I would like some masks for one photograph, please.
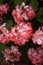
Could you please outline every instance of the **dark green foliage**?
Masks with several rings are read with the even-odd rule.
[[[0,51],[4,50],[6,46],[5,44],[0,43]]]
[[[7,30],[8,28],[10,30],[13,25],[14,24],[12,20],[8,20],[6,23]]]
[[[37,21],[43,24],[43,16],[42,16],[38,14],[37,13],[36,19]]]
[[[39,10],[39,15],[43,15],[43,8],[42,6]]]
[[[36,0],[31,0],[30,4],[35,10],[36,12],[38,9],[38,1]]]
[[[1,4],[3,0],[0,0],[0,4]]]

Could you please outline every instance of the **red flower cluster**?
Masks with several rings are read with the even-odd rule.
[[[28,39],[32,36],[32,30],[33,32],[32,28],[31,23],[27,22],[29,23],[20,22],[22,23],[16,25],[15,27],[14,25],[14,29],[13,27],[10,34],[10,40],[14,42],[16,44],[20,45],[24,45],[26,41],[27,43]]]
[[[2,52],[4,55],[4,57],[6,61],[15,62],[19,62],[20,61],[21,53],[20,54],[19,50],[17,46],[11,46],[11,47],[6,49],[3,51]]]
[[[1,17],[3,14],[7,14],[7,13],[9,9],[9,7],[7,3],[5,4],[1,4],[0,7],[0,13]]]
[[[0,42],[2,42],[4,44],[9,42],[9,32],[7,28],[5,27],[6,23],[5,23],[1,26],[0,27]]]
[[[28,58],[32,63],[33,64],[43,64],[43,48],[39,48],[35,50],[34,48],[30,48],[27,53]]]
[[[0,27],[0,32],[1,30],[0,35],[0,42],[2,42],[4,44],[9,43],[7,42],[12,41],[16,44],[20,45],[24,45],[25,43],[26,42],[27,42],[29,38],[31,38],[33,30],[32,29],[31,23],[27,22],[29,23],[20,22],[22,23],[16,25],[9,31],[5,26],[6,24],[5,23],[1,26]]]
[[[32,20],[35,16],[35,12],[33,8],[32,7],[32,6],[25,5],[24,1],[21,5],[22,6],[16,6],[14,10],[12,11],[12,15],[14,19],[15,22],[18,23],[19,23],[24,20]]]
[[[43,26],[41,27],[33,34],[32,39],[34,43],[39,45],[43,46]]]

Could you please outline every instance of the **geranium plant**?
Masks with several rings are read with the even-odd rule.
[[[42,4],[43,0],[1,0],[0,3],[0,64],[3,65],[3,64],[6,65],[6,64],[9,65],[18,65],[18,63],[22,65],[22,63],[25,65],[25,64],[28,65],[33,65],[31,64],[36,65],[42,65],[43,63],[43,5]]]

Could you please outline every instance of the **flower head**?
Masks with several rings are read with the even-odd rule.
[[[16,62],[20,61],[21,53],[20,54],[19,50],[17,46],[11,46],[11,47],[6,49],[3,51],[2,52],[4,55],[5,60],[8,61],[12,62]]]
[[[31,38],[33,30],[32,29],[31,23],[27,23],[21,22],[21,23],[16,25],[15,27],[14,25],[14,29],[13,27],[10,34],[10,40],[14,42],[16,44],[20,45],[24,45],[25,43],[26,42],[27,42],[29,38]]]
[[[0,13],[1,17],[3,14],[7,14],[7,13],[9,9],[9,7],[7,3],[5,4],[1,4],[0,7]]]
[[[15,22],[18,24],[22,21],[25,20],[32,20],[35,16],[35,11],[33,7],[28,5],[25,5],[24,1],[21,5],[22,6],[16,6],[14,10],[13,8],[12,15],[13,17]]]
[[[43,45],[43,26],[41,27],[33,34],[32,39],[34,43],[39,45]]]
[[[27,54],[28,58],[32,63],[33,64],[41,64],[39,63],[43,64],[43,49],[41,48],[36,49],[32,48],[30,48],[29,50],[28,48]]]

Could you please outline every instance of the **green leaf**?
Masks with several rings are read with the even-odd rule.
[[[6,27],[10,30],[13,25],[13,21],[12,20],[8,20],[6,23]]]
[[[37,11],[38,9],[38,1],[36,0],[31,0],[30,5],[32,5],[35,10]]]
[[[0,43],[0,51],[4,50],[6,46],[5,44]]]
[[[43,15],[43,8],[42,6],[39,10],[39,15]]]
[[[43,17],[39,15],[37,15],[36,18],[37,21],[41,23],[43,23]]]
[[[4,0],[0,0],[0,4],[2,4],[2,1]]]
[[[26,2],[26,0],[16,0],[14,1],[16,5],[20,5],[22,2]]]
[[[14,0],[10,0],[10,2],[8,3],[11,8],[14,7]]]

